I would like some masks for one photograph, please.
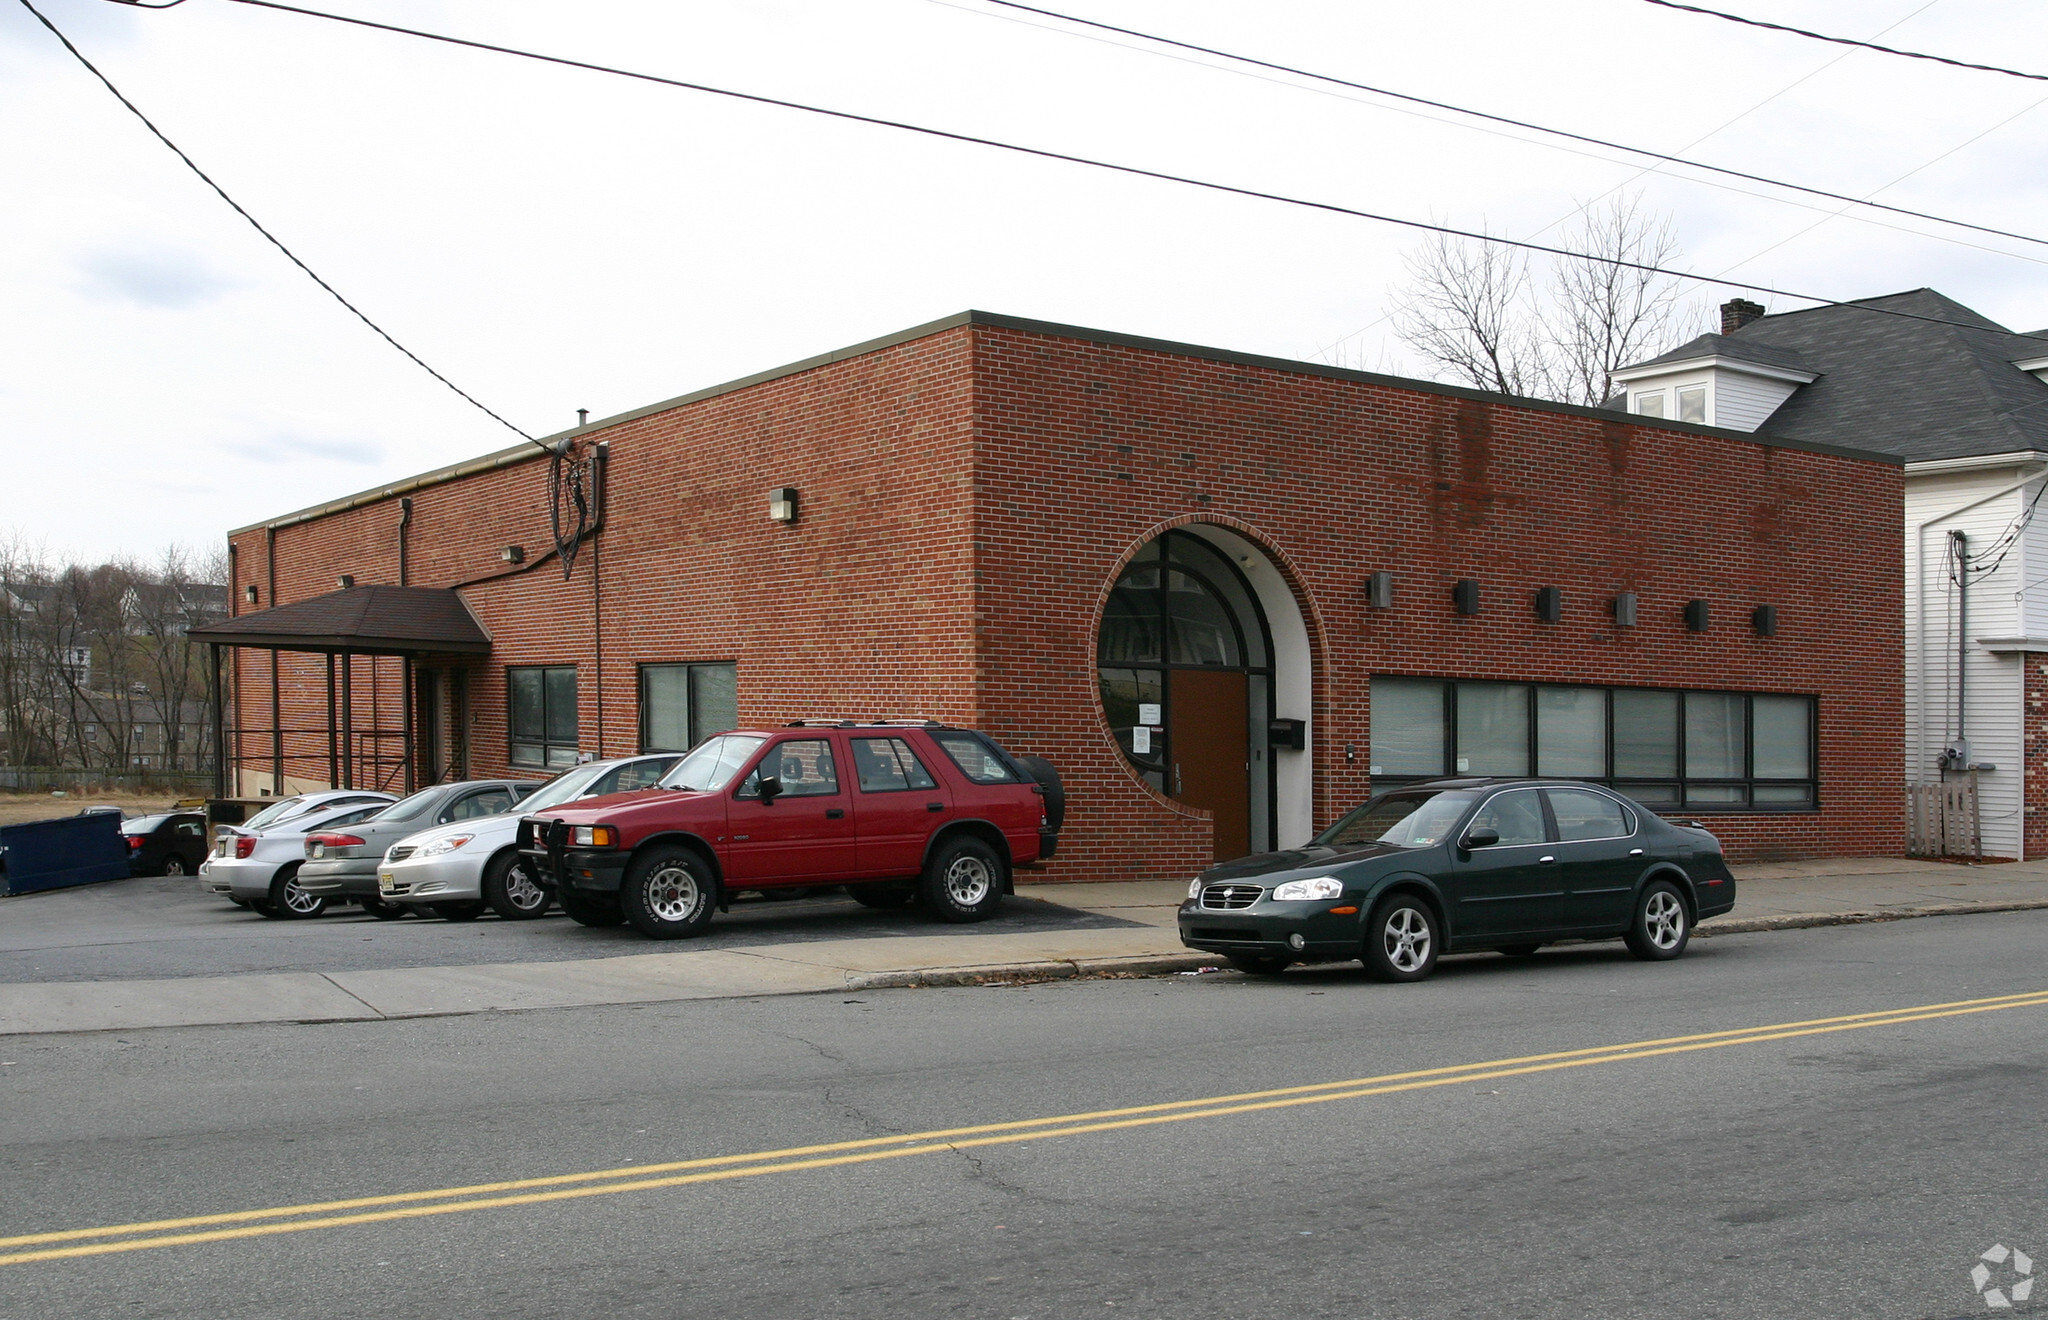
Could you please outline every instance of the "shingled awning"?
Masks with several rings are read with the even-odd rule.
[[[455,589],[366,584],[242,615],[190,631],[191,640],[218,644],[289,651],[397,655],[432,653],[488,654],[492,641]]]

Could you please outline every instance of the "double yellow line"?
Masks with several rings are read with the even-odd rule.
[[[675,1162],[90,1228],[0,1237],[0,1265],[92,1256],[530,1205],[834,1167],[989,1146],[1230,1116],[1707,1050],[2021,1008],[2048,1007],[2048,989],[2018,994],[1665,1038],[1253,1092]]]

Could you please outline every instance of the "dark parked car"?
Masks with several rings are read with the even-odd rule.
[[[1379,980],[1416,981],[1430,974],[1440,953],[1490,949],[1521,957],[1556,939],[1622,937],[1637,958],[1660,961],[1682,955],[1696,921],[1731,910],[1736,886],[1715,836],[1691,822],[1668,822],[1606,788],[1572,781],[1450,778],[1379,794],[1300,849],[1248,857],[1212,868],[1194,881],[1177,916],[1184,944],[1223,955],[1242,970],[1271,975],[1295,962],[1360,959]]]
[[[206,818],[203,812],[175,812],[124,819],[120,827],[129,849],[131,874],[179,876],[196,874],[210,847],[206,834]]]

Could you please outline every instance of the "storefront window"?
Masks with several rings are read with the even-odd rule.
[[[640,666],[641,751],[687,751],[711,735],[729,730],[737,726],[736,666],[731,664],[652,664]]]
[[[1590,687],[1564,687],[1386,677],[1371,682],[1371,772],[1379,788],[1398,781],[1465,774],[1510,776],[1530,773],[1602,782],[1643,803],[1663,808],[1794,810],[1813,807],[1817,800],[1814,766],[1815,699],[1809,696]]]
[[[578,748],[577,671],[574,665],[507,668],[511,764],[516,766],[552,768],[575,765]]]

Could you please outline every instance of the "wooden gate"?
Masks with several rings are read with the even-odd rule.
[[[1939,782],[1908,785],[1908,851],[1913,856],[1960,856],[1981,857],[1982,851],[1976,774],[1972,774]]]

